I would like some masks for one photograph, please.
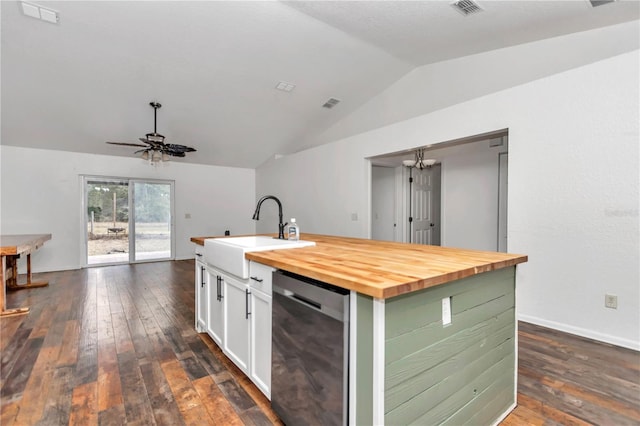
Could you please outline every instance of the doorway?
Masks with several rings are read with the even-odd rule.
[[[404,242],[412,242],[420,244],[441,245],[440,233],[441,225],[441,167],[439,163],[428,168],[422,169],[411,169],[401,166],[372,165],[372,207],[371,238],[377,240]]]
[[[84,176],[83,181],[84,242],[84,265],[89,266],[141,262],[146,261],[169,260],[174,258],[173,205],[174,186],[172,181],[164,181]]]
[[[371,197],[379,205],[396,204],[395,224],[397,224],[395,241],[421,243],[487,251],[506,251],[508,239],[507,225],[508,175],[508,128],[408,150],[369,157],[373,169],[383,167],[396,169],[396,187],[392,196],[388,191],[381,193],[372,178]],[[406,167],[416,164],[416,150],[424,150],[425,158],[436,161],[431,170],[438,170],[438,174],[420,175],[419,169]],[[376,213],[372,202],[371,236],[375,235]],[[439,232],[428,232],[427,224],[431,228],[439,227]],[[415,181],[409,183],[410,172]],[[429,216],[429,209],[434,213]],[[423,172],[429,168],[423,167]],[[435,206],[437,200],[440,204]]]
[[[409,193],[409,200],[406,212],[404,216],[407,218],[407,233],[408,237],[407,241],[411,243],[433,245],[440,245],[440,231],[441,227],[440,222],[440,218],[441,168],[440,163],[424,169],[416,169],[412,168],[406,173],[407,177],[407,185]]]

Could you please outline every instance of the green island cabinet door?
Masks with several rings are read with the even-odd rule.
[[[358,293],[356,302],[355,347],[355,363],[351,377],[355,382],[355,406],[352,419],[359,425],[377,424],[382,412],[385,425],[489,425],[494,423],[515,406],[516,364],[515,266],[476,275],[423,290],[380,301]],[[443,325],[443,301],[446,297],[450,300],[451,322]],[[383,320],[375,317],[375,304],[382,304]],[[374,356],[375,348],[384,348],[384,358]],[[380,377],[380,369],[383,375],[382,384],[377,388],[375,376]],[[377,402],[385,407],[376,407]]]

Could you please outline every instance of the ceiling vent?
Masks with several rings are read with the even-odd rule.
[[[333,98],[328,99],[323,105],[324,108],[326,108],[330,109],[337,105],[340,101],[340,100]]]
[[[58,12],[52,9],[46,8],[42,6],[25,2],[21,2],[22,10],[25,16],[27,16],[42,20],[50,23],[57,24],[59,21],[59,17]]]
[[[466,16],[484,11],[477,3],[471,0],[460,0],[450,4],[452,7],[462,14]]]
[[[612,3],[613,3],[617,0],[589,0],[590,3],[592,7],[596,7]]]
[[[296,86],[293,84],[281,81],[276,85],[275,89],[283,91],[288,92],[294,91],[293,90]]]

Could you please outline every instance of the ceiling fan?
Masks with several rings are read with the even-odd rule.
[[[157,102],[150,102],[150,106],[154,108],[154,129],[153,133],[147,133],[145,138],[138,138],[145,144],[120,142],[105,142],[109,144],[127,146],[141,147],[145,148],[135,152],[134,154],[142,153],[142,158],[146,160],[157,161],[168,161],[168,156],[185,157],[185,152],[195,152],[196,149],[184,145],[174,144],[164,144],[165,137],[157,132],[157,111],[162,105]]]

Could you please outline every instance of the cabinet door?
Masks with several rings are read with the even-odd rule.
[[[251,289],[251,296],[250,320],[251,324],[251,348],[250,377],[259,389],[270,399],[271,377],[271,309],[272,297],[255,289]]]
[[[224,276],[224,307],[225,314],[224,327],[225,331],[224,336],[223,349],[225,353],[245,374],[249,374],[249,351],[250,311],[249,300],[250,294],[248,286],[228,276]]]
[[[205,332],[207,323],[208,307],[208,294],[209,286],[206,268],[202,262],[196,261],[195,282],[196,306],[195,327],[198,332]]]
[[[213,340],[217,343],[220,348],[223,348],[224,326],[225,317],[224,316],[224,276],[215,270],[210,269],[207,271],[209,282],[209,305],[206,331]]]

